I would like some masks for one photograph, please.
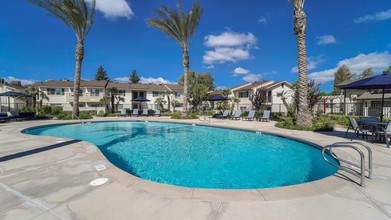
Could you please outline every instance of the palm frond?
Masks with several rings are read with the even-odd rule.
[[[199,23],[203,10],[200,6],[199,2],[195,3],[187,16],[184,10],[183,5],[181,0],[179,0],[176,8],[172,8],[170,9],[165,6],[161,6],[156,12],[158,18],[150,18],[146,20],[147,24],[152,27],[159,29],[165,33],[168,36],[173,39],[183,48],[188,48],[190,44],[192,38]]]
[[[29,0],[29,2],[37,6],[47,10],[51,15],[56,17],[63,21],[68,26],[73,30],[76,36],[79,41],[83,41],[88,34],[92,26],[94,18],[95,10],[96,0],[92,0],[89,9],[85,0]]]

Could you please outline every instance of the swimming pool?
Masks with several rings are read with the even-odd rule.
[[[22,131],[27,134],[71,138],[90,142],[96,144],[110,162],[122,169],[141,178],[161,183],[187,187],[222,189],[248,189],[277,187],[298,184],[324,178],[336,172],[335,168],[324,162],[319,149],[309,144],[291,139],[257,132],[201,126],[195,126],[186,124],[151,122],[101,122],[88,124],[74,124],[42,127],[29,129]]]

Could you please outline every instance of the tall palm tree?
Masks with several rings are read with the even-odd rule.
[[[184,92],[183,96],[184,114],[187,114],[188,110],[188,81],[187,81],[190,63],[190,60],[188,52],[191,40],[195,32],[200,20],[203,13],[203,8],[201,8],[199,2],[195,2],[192,7],[188,15],[185,14],[181,0],[178,0],[177,9],[173,8],[169,9],[165,6],[161,6],[160,8],[156,10],[156,13],[159,18],[153,18],[147,19],[147,24],[152,27],[156,28],[160,30],[173,39],[179,44],[182,49],[183,64],[184,72]]]
[[[66,23],[69,27],[73,29],[77,39],[76,52],[75,51],[76,63],[74,79],[74,87],[73,106],[72,117],[78,116],[79,112],[79,94],[81,73],[82,61],[84,57],[84,41],[90,30],[93,24],[94,17],[95,11],[96,0],[91,0],[90,6],[90,10],[88,10],[87,4],[86,0],[28,0],[32,3],[48,11],[52,15],[58,18]]]
[[[312,126],[312,117],[308,107],[307,94],[308,90],[307,79],[307,60],[305,39],[306,25],[306,17],[305,13],[303,9],[305,0],[288,0],[291,4],[294,10],[294,17],[293,15],[294,23],[294,32],[297,38],[298,50],[298,69],[299,75],[298,86],[299,102],[296,119],[296,123],[309,127]]]
[[[168,111],[169,112],[171,112],[170,105],[171,107],[171,97],[173,93],[171,90],[167,90],[165,91],[164,92],[164,96],[162,97],[167,97]]]
[[[49,101],[50,99],[46,94],[45,92],[41,91],[39,91],[40,100],[39,101],[39,107],[42,107],[43,103],[43,100],[45,100]]]
[[[111,112],[114,113],[115,107],[115,98],[118,94],[119,92],[118,88],[114,87],[110,88],[108,88],[107,91],[109,93],[111,105]]]

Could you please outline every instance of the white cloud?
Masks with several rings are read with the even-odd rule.
[[[228,89],[228,87],[226,86],[218,86],[217,85],[216,90],[221,90]]]
[[[309,79],[313,79],[319,83],[323,83],[335,80],[334,79],[334,74],[340,66],[344,65],[344,64],[348,66],[353,73],[359,74],[366,69],[373,68],[374,72],[381,72],[391,65],[391,56],[388,52],[378,53],[374,52],[369,54],[360,54],[355,57],[346,59],[338,62],[337,67],[330,69],[318,72],[310,73],[308,76]]]
[[[235,68],[233,72],[235,76],[236,75],[239,75],[248,74],[250,71],[240,67],[236,67],[238,68]]]
[[[263,24],[267,24],[267,20],[266,17],[260,17],[258,21],[259,23]]]
[[[129,3],[125,0],[96,0],[96,10],[97,10],[103,13],[105,17],[110,19],[114,19],[118,17],[124,17],[128,19],[130,19],[134,14],[134,13],[130,7]],[[87,1],[91,2],[91,0]]]
[[[354,19],[354,22],[357,23],[375,22],[391,19],[391,9],[386,10],[388,11],[384,11],[373,14],[368,15]]]
[[[242,33],[229,32],[225,32],[219,35],[209,35],[205,37],[205,46],[210,47],[246,47],[248,48],[253,46],[256,44],[257,40],[253,34],[251,33],[246,33],[248,34]]]
[[[143,84],[150,84],[148,83],[157,84],[177,84],[176,82],[172,82],[161,77],[155,78],[150,77],[146,78],[144,77],[140,77],[140,83]],[[129,82],[129,77],[118,77],[112,80],[122,82]]]
[[[251,59],[252,57],[250,54],[249,50],[238,48],[233,48],[225,47],[223,48],[216,48],[215,50],[211,51],[206,51],[206,53],[203,57],[203,62],[207,64],[211,65],[214,63],[239,62],[237,61]]]
[[[317,68],[318,64],[322,63],[324,61],[322,57],[323,56],[318,56],[316,57],[308,57],[307,60],[307,69],[310,70]],[[293,68],[292,66],[291,72],[294,73],[298,73],[298,68],[299,67],[295,66]]]
[[[163,79],[162,77],[154,78],[150,77],[146,78],[144,77],[140,77],[140,83],[145,84],[153,83],[154,84],[177,84],[176,82],[172,82],[168,80]]]
[[[335,44],[336,42],[336,40],[334,36],[332,35],[324,35],[322,36],[317,36],[316,39],[318,40],[317,45],[322,45]]]
[[[25,79],[21,79],[11,76],[6,77],[2,78],[6,81],[4,82],[8,82],[8,83],[12,81],[20,81],[22,85],[30,85],[35,83],[37,81],[33,80]]]
[[[245,75],[242,79],[246,82],[251,82],[260,81],[262,78],[262,74],[249,74]]]

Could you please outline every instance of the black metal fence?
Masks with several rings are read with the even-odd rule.
[[[319,103],[314,107],[313,111],[316,112],[320,112],[324,114],[340,114],[360,116],[365,116],[380,117],[381,113],[385,117],[391,117],[391,103],[384,103],[383,112],[381,111],[382,107],[380,102],[371,102],[370,104],[364,103]]]

